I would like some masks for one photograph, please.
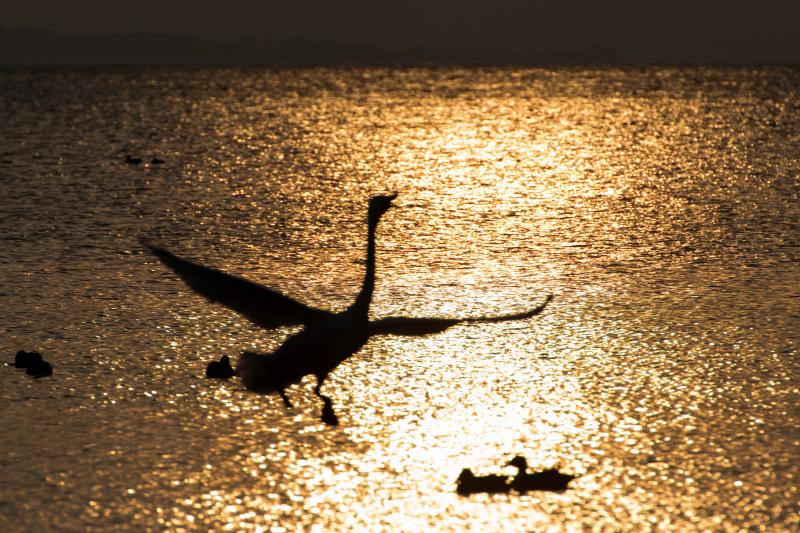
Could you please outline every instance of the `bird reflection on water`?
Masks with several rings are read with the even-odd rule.
[[[376,274],[376,234],[379,220],[390,209],[397,194],[371,197],[368,209],[368,230],[366,270],[361,289],[353,304],[341,313],[335,313],[310,307],[273,290],[232,275],[179,258],[165,249],[148,243],[144,243],[157,258],[178,274],[189,287],[212,302],[220,303],[241,314],[257,325],[267,329],[302,324],[304,329],[292,336],[270,355],[244,351],[235,371],[249,390],[265,393],[278,392],[288,408],[292,404],[285,392],[286,387],[301,381],[305,375],[314,375],[316,379],[314,393],[322,399],[324,404],[322,419],[328,425],[338,424],[330,399],[321,393],[321,386],[329,374],[340,364],[361,349],[373,335],[421,336],[442,332],[455,325],[463,323],[492,322],[526,319],[540,314],[552,299],[550,294],[543,303],[532,310],[508,315],[461,318],[392,317],[371,321],[368,316],[374,290]]]

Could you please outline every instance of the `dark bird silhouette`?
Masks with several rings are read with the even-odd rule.
[[[235,375],[234,371],[230,363],[230,359],[227,355],[223,355],[219,361],[213,361],[208,364],[206,370],[206,377],[210,378],[227,379]]]
[[[16,353],[15,358],[14,366],[17,368],[28,368],[29,366],[37,364],[43,360],[41,353],[37,352],[28,352],[21,350]]]
[[[131,165],[138,165],[142,163],[142,159],[137,157],[133,157],[129,155],[126,155],[125,159],[125,163]]]
[[[514,466],[519,470],[511,482],[511,488],[521,493],[534,490],[543,491],[554,491],[558,492],[565,491],[568,485],[576,476],[560,473],[557,469],[553,468],[534,473],[527,473],[528,464],[525,458],[521,456],[516,456],[505,466]]]
[[[37,352],[28,352],[21,350],[16,353],[14,366],[17,368],[26,368],[26,374],[38,377],[51,376],[53,372],[51,364],[43,359],[41,353]]]
[[[509,483],[508,476],[496,475],[492,474],[483,476],[475,476],[470,468],[464,468],[457,479],[456,492],[461,495],[468,495],[476,493],[508,493],[511,488]]]
[[[178,274],[189,287],[209,300],[227,306],[263,328],[271,329],[283,326],[303,325],[304,329],[289,338],[270,355],[244,351],[235,371],[248,389],[265,393],[277,391],[287,406],[292,406],[285,392],[285,388],[300,381],[305,375],[314,375],[316,379],[315,394],[325,399],[321,393],[321,386],[331,371],[361,348],[371,336],[386,335],[420,336],[442,332],[458,323],[496,322],[529,318],[540,314],[553,297],[549,295],[544,303],[529,311],[501,316],[466,318],[429,318],[391,317],[370,321],[368,315],[375,285],[376,253],[375,237],[379,221],[392,205],[395,195],[373,197],[369,202],[366,270],[361,289],[353,304],[342,312],[333,313],[305,305],[276,291],[232,275],[179,258],[163,248],[143,242],[158,259]]]
[[[155,165],[159,164],[163,164],[165,162],[164,160],[154,156],[151,160],[151,164]]]
[[[50,376],[54,373],[51,365],[48,361],[40,360],[29,365],[26,369],[26,374],[31,375],[35,377],[43,377]]]

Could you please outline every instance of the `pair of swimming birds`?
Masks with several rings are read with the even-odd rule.
[[[299,382],[305,375],[313,375],[316,379],[315,394],[323,398],[328,406],[330,401],[321,394],[321,387],[326,378],[336,367],[363,347],[371,337],[381,335],[420,336],[441,332],[455,325],[464,323],[495,322],[526,319],[540,314],[552,298],[550,294],[544,302],[532,310],[508,315],[465,318],[388,317],[376,320],[369,320],[369,310],[375,286],[376,231],[381,218],[392,206],[397,194],[373,197],[369,202],[366,270],[361,289],[353,304],[342,312],[334,313],[308,306],[274,290],[233,275],[177,257],[165,249],[148,243],[144,243],[157,258],[176,273],[191,289],[212,302],[221,304],[237,312],[258,326],[268,329],[299,325],[305,326],[301,331],[287,339],[277,350],[267,355],[244,351],[235,371],[248,389],[264,393],[278,392],[287,406],[291,404],[285,392],[286,387]]]
[[[508,493],[513,490],[519,493],[523,494],[529,491],[545,491],[562,492],[567,490],[569,483],[578,476],[562,473],[556,468],[550,468],[537,472],[528,472],[527,460],[522,456],[516,456],[504,466],[513,466],[518,469],[517,474],[512,478],[502,475],[492,474],[481,476],[474,475],[470,468],[463,469],[457,480],[457,493],[464,496],[477,493],[487,493],[491,494]]]

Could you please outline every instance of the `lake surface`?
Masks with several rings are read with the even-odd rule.
[[[48,530],[493,531],[798,530],[800,521],[800,69],[424,70],[112,69],[0,70],[0,359],[11,362],[17,350],[40,350],[54,366],[54,376],[35,380],[9,365],[0,368],[0,529],[7,532]],[[238,315],[195,295],[138,244],[145,237],[187,258],[264,283],[310,305],[341,311],[354,299],[363,276],[368,198],[389,191],[400,195],[378,229],[378,280],[371,316],[471,316],[527,310],[552,293],[556,298],[541,316],[525,321],[460,326],[429,337],[379,337],[335,371],[323,389],[333,400],[341,425],[325,426],[310,378],[287,391],[296,406],[203,376],[208,361],[248,349],[269,352],[295,330],[260,331]],[[578,476],[567,492],[458,496],[454,481],[465,466],[480,474],[515,472],[503,465],[519,453],[536,469],[554,466]],[[139,166],[125,164],[126,154],[145,159]]]

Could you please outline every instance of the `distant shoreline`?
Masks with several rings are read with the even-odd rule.
[[[12,30],[0,28],[0,67],[186,67],[258,67],[265,68],[362,67],[429,68],[444,67],[510,68],[544,67],[735,66],[796,66],[800,63],[772,61],[717,61],[710,59],[687,62],[665,61],[635,62],[622,60],[614,49],[600,46],[583,49],[517,50],[502,48],[426,47],[392,49],[371,43],[348,43],[319,40],[292,39],[263,42],[231,42],[173,34],[152,33],[100,34],[71,35],[50,31],[24,29]]]
[[[709,69],[726,70],[759,69],[772,70],[779,69],[796,70],[800,69],[800,64],[782,63],[641,63],[604,63],[587,64],[573,63],[551,64],[460,64],[456,63],[440,64],[356,64],[352,63],[332,64],[248,64],[244,65],[234,64],[187,64],[139,63],[135,64],[117,63],[0,63],[0,71],[29,70],[70,70],[74,71],[111,70],[192,70],[213,69],[224,70],[228,69],[255,70],[261,69],[279,71],[322,69],[340,70],[345,69],[374,70],[387,69],[410,70],[414,69],[433,70],[463,69],[476,70],[528,69],[561,70],[612,69],[627,71],[669,69]]]

